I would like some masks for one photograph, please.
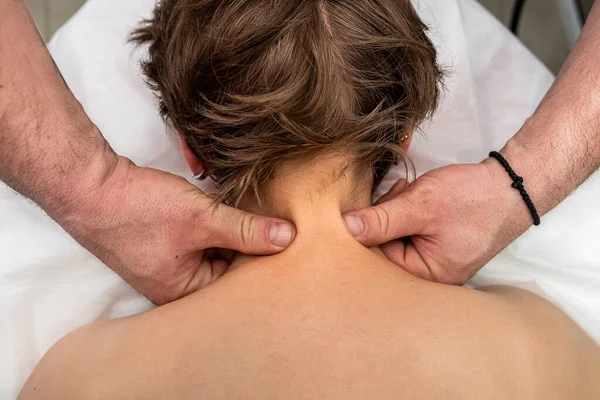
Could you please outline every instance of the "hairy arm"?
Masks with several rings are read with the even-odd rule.
[[[36,29],[23,0],[0,0],[0,84],[0,179],[17,191],[33,200],[53,217],[64,213],[63,208],[74,205],[74,200],[89,187],[97,183],[117,161],[117,157],[71,93],[56,67]]]
[[[352,234],[364,245],[379,245],[390,260],[416,276],[443,283],[463,284],[496,255],[532,226],[533,219],[519,192],[511,188],[512,180],[497,160],[490,158],[479,164],[445,166],[426,173],[407,187],[401,180],[375,206],[349,213],[345,217]],[[523,177],[524,185],[540,215],[544,215],[563,200],[600,166],[600,3],[596,2],[580,39],[551,88],[537,109],[514,137],[510,139],[501,151],[516,173]],[[410,236],[410,241],[394,240]]]
[[[540,214],[546,213],[559,203],[591,174],[600,167],[600,5],[597,1],[592,10],[581,37],[559,74],[554,84],[532,117],[528,119],[522,128],[506,145],[501,152],[517,172],[524,177],[526,187]],[[496,160],[486,160],[488,164],[497,164]]]
[[[224,273],[229,262],[205,257],[204,250],[208,248],[226,248],[253,254],[272,254],[283,250],[293,239],[294,227],[287,221],[254,215],[224,206],[214,209],[212,200],[185,180],[161,171],[139,167],[113,151],[67,87],[39,36],[23,0],[0,0],[0,180],[38,204],[75,239],[156,304],[166,303],[200,289]]]

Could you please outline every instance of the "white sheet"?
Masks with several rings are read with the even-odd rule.
[[[36,207],[0,184],[0,399],[13,399],[42,354],[62,336],[77,327],[95,320],[138,313],[152,307],[149,303],[75,242]],[[450,72],[444,101],[434,121],[425,127],[426,139],[416,139],[412,153],[419,173],[450,163],[481,161],[491,149],[499,149],[532,112],[552,81],[552,76],[540,62],[473,0],[419,0],[417,5],[421,13],[433,28],[432,35]],[[189,177],[175,140],[157,115],[153,97],[140,78],[137,65],[143,49],[133,51],[125,42],[128,33],[143,16],[149,16],[154,0],[90,0],[53,38],[50,49],[72,90],[116,151],[131,158],[140,165],[158,168]],[[476,286],[494,283],[506,283],[526,288],[543,295],[560,306],[600,342],[600,224],[600,214],[595,200],[600,197],[600,180],[596,175],[560,206],[544,218],[541,227],[532,229],[488,265],[471,283]],[[386,180],[388,186],[397,173]]]

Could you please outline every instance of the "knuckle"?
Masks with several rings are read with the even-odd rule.
[[[389,213],[386,208],[379,207],[375,207],[375,216],[377,221],[377,225],[380,230],[382,236],[388,237],[392,234],[391,229],[391,218]]]
[[[244,248],[249,248],[254,241],[254,228],[256,224],[255,216],[251,214],[245,214],[241,220],[240,229],[241,243]]]
[[[173,300],[172,295],[172,289],[169,284],[163,281],[161,282],[156,276],[139,279],[131,284],[144,295],[149,300],[156,305],[160,305],[165,304]]]
[[[157,305],[162,305],[167,304],[180,298],[180,296],[174,295],[174,291],[165,290],[161,290],[146,297],[154,304]]]
[[[161,292],[156,292],[158,293],[152,293],[146,296],[149,301],[158,306],[166,304],[171,301],[170,297],[165,293]]]
[[[169,303],[178,299],[185,295],[185,288],[190,278],[188,268],[178,268],[174,265],[168,265],[168,267],[150,277],[146,281],[145,286],[147,290],[146,297],[156,305],[161,305]]]
[[[413,192],[412,199],[414,199],[412,206],[416,206],[421,207],[425,209],[429,209],[432,205],[436,203],[437,195],[437,190],[429,184],[424,184],[422,185],[415,185]]]
[[[433,269],[431,272],[432,277],[435,282],[441,283],[449,285],[461,285],[465,283],[468,279],[464,279],[462,271],[453,271],[447,268],[443,268],[439,269]]]
[[[440,189],[443,193],[443,189],[441,189],[425,180],[424,183],[420,185],[415,185],[412,190],[411,195],[406,198],[408,202],[406,206],[410,207],[411,211],[420,215],[427,220],[429,224],[439,218],[441,214],[445,213],[447,209],[447,205],[444,204],[443,196],[440,196]]]

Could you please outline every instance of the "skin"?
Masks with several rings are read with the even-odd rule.
[[[380,245],[388,258],[412,274],[432,281],[455,284],[463,284],[491,259],[528,229],[534,222],[518,191],[511,188],[512,181],[496,159],[487,159],[480,164],[448,166],[428,172],[409,185],[399,182],[380,204],[346,214],[346,222],[352,234],[364,245]],[[553,85],[536,111],[500,152],[518,174],[524,178],[524,185],[541,217],[552,209],[600,167],[600,43],[600,4],[596,1],[581,36]],[[408,243],[394,240],[402,237],[411,237]]]
[[[298,231],[293,244],[279,255],[263,257],[238,255],[225,276],[197,293],[141,315],[93,324],[68,335],[50,350],[37,367],[20,394],[19,400],[50,399],[314,399],[318,398],[337,399],[596,399],[600,394],[600,348],[564,314],[541,298],[520,290],[504,287],[487,288],[484,292],[430,282],[415,277],[388,261],[378,248],[364,248],[347,232],[341,213],[370,203],[369,177],[342,170],[348,159],[337,155],[287,165],[270,184],[267,200],[261,208],[251,199],[244,200],[245,209],[294,221]]]
[[[212,206],[212,200],[182,178],[149,168],[141,168],[113,151],[66,86],[37,32],[23,0],[0,0],[0,143],[0,180],[36,203],[66,231],[130,284],[156,304],[163,304],[198,290],[219,277],[229,265],[228,261],[208,256],[206,249],[219,248],[233,249],[250,254],[272,254],[281,251],[293,240],[294,228],[289,222],[274,218],[261,217],[223,206],[215,210]]]
[[[156,303],[165,303],[208,285],[205,290],[142,315],[96,324],[74,332],[55,346],[42,361],[22,391],[21,398],[230,398],[234,397],[265,398],[474,398],[485,392],[488,398],[597,398],[598,352],[597,346],[563,314],[539,298],[514,289],[491,288],[485,293],[421,281],[390,264],[377,250],[363,248],[347,232],[340,214],[368,205],[368,190],[356,190],[356,179],[336,177],[346,186],[333,185],[330,175],[313,187],[321,171],[337,171],[335,165],[309,172],[306,164],[300,177],[287,175],[272,191],[274,207],[266,211],[249,202],[245,208],[273,216],[263,217],[225,208],[209,213],[208,199],[183,180],[161,172],[138,167],[113,152],[65,86],[37,35],[22,0],[0,0],[0,179],[37,203],[75,238]],[[268,238],[272,223],[284,223],[281,217],[297,223],[298,238],[285,253],[269,257],[240,256],[231,262],[208,260],[203,250],[210,247],[226,247],[249,253],[277,253],[294,236],[291,227],[277,246]],[[465,170],[463,175],[481,179],[474,171]],[[491,193],[475,186],[483,198]],[[213,281],[229,267],[224,279]]]
[[[23,0],[0,0],[0,107],[0,180],[38,204],[79,242],[155,303],[164,304],[194,291],[217,278],[227,263],[208,259],[204,250],[213,247],[225,247],[250,253],[272,254],[282,250],[294,236],[294,227],[280,220],[266,219],[222,207],[217,213],[213,213],[205,196],[184,181],[169,174],[136,166],[129,160],[115,154],[65,85],[37,33]],[[496,161],[488,159],[480,164],[447,166],[427,173],[408,186],[399,182],[380,205],[347,213],[346,223],[352,234],[364,245],[379,245],[390,260],[414,275],[437,282],[463,284],[488,261],[530,227],[532,220],[518,193],[510,188],[511,180]],[[595,3],[581,38],[540,107],[500,152],[524,179],[526,187],[541,216],[552,209],[599,167],[600,137],[597,133],[600,109],[599,78],[600,5]],[[401,237],[411,237],[408,243],[394,240]]]

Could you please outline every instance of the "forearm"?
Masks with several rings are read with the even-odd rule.
[[[0,179],[16,190],[34,201],[47,211],[54,213],[71,202],[103,176],[111,165],[112,158],[116,163],[116,157],[100,133],[89,119],[81,106],[67,87],[39,36],[23,0],[0,0]]]
[[[559,74],[554,84],[532,117],[528,119],[521,130],[508,142],[501,152],[517,172],[524,177],[526,187],[540,214],[546,213],[559,203],[591,174],[600,167],[600,3],[596,2],[580,39]]]

